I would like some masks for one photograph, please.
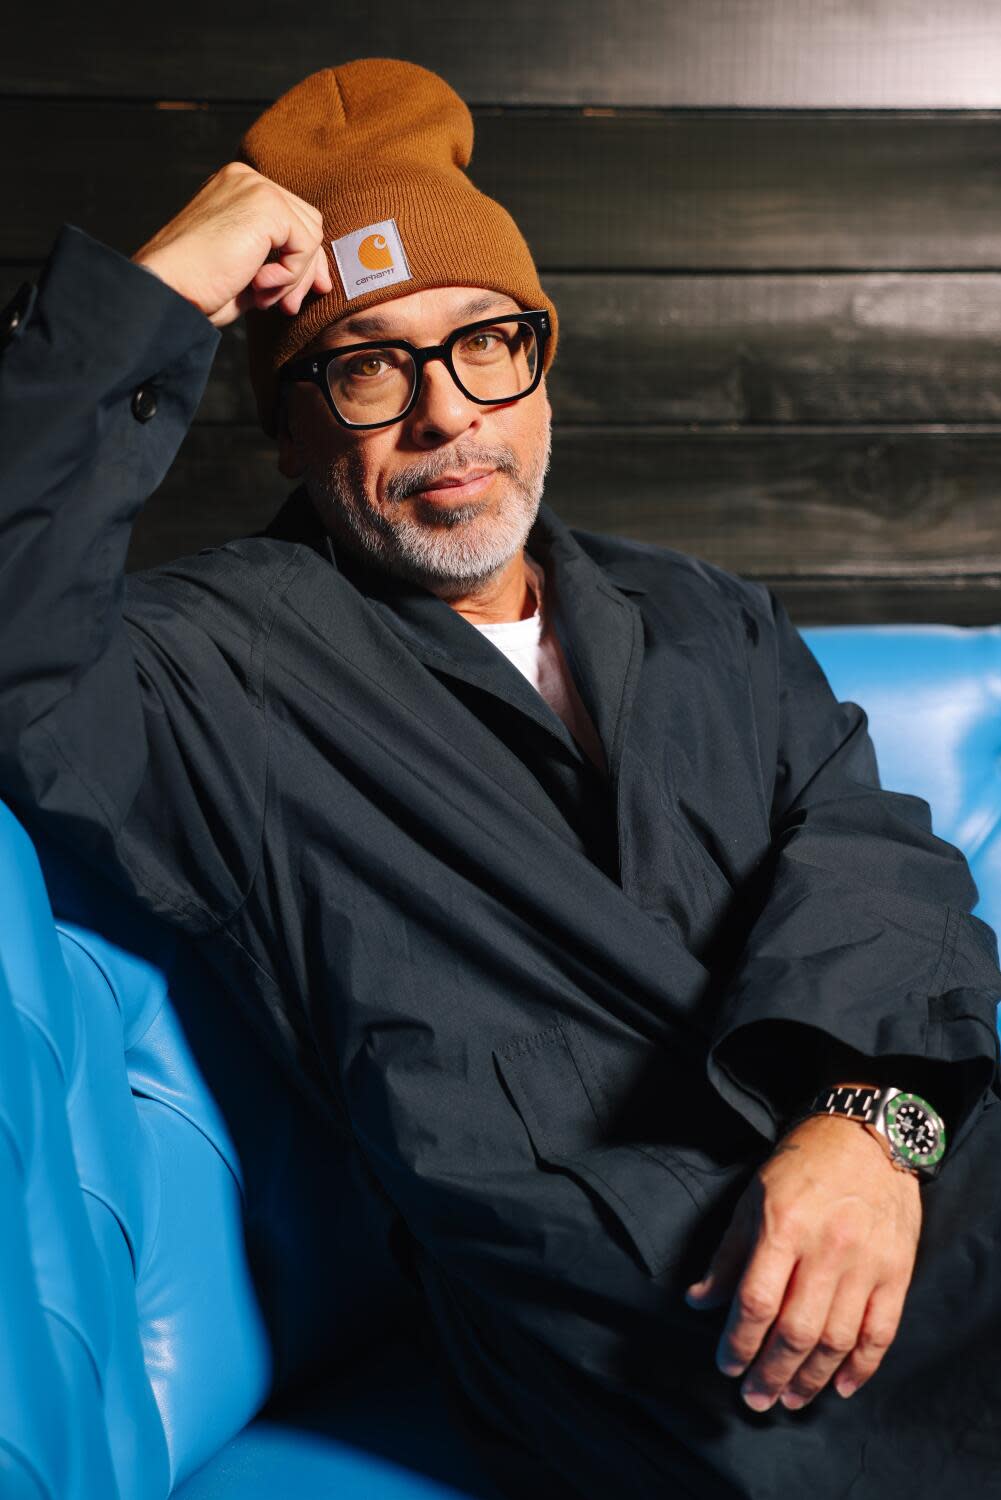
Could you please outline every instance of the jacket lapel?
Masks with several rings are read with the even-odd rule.
[[[337,563],[416,659],[439,674],[462,681],[493,695],[530,719],[559,742],[576,758],[581,753],[564,723],[514,665],[489,640],[445,602],[424,589],[361,569],[353,558],[349,561],[340,553]]]
[[[604,747],[613,784],[617,783],[623,748],[643,657],[643,632],[640,612],[624,593],[644,594],[645,589],[624,581],[613,583],[548,506],[543,505],[528,542],[528,551],[544,565],[553,606],[555,628],[583,700],[595,724]]]
[[[546,571],[546,604],[553,612],[554,626],[580,692],[604,746],[613,780],[616,776],[642,653],[642,629],[639,613],[619,589],[642,594],[644,590],[626,582],[615,587],[548,506],[542,505],[526,547]],[[294,492],[264,534],[309,545],[323,556],[358,589],[407,649],[430,669],[487,691],[533,721],[577,760],[586,759],[562,720],[509,660],[469,622],[436,595],[371,566],[336,545],[323,528],[303,487]]]
[[[527,550],[545,569],[547,607],[551,609],[554,626],[581,695],[602,741],[615,784],[642,658],[643,634],[639,611],[624,594],[645,592],[625,578],[614,581],[592,560],[552,510],[543,503],[527,542]],[[264,535],[308,545],[326,559],[358,590],[411,654],[436,673],[460,680],[495,696],[539,726],[579,762],[587,759],[559,716],[505,656],[470,623],[436,595],[371,566],[335,543],[320,521],[303,487],[293,492]]]

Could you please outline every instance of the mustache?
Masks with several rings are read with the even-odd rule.
[[[436,482],[445,475],[476,467],[490,468],[516,476],[521,471],[516,456],[510,448],[503,447],[492,449],[483,448],[455,450],[450,453],[437,453],[396,473],[386,487],[386,497],[392,501],[400,501]]]

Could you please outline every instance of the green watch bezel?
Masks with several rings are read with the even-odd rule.
[[[926,1169],[936,1167],[943,1157],[946,1149],[946,1133],[943,1121],[927,1100],[917,1094],[900,1092],[886,1103],[884,1115],[887,1138],[896,1154],[909,1166],[916,1169]],[[928,1114],[937,1128],[938,1140],[933,1150],[925,1153],[915,1151],[903,1143],[895,1119],[901,1107],[908,1103],[916,1104]]]

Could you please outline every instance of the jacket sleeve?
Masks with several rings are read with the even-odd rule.
[[[943,1114],[954,1146],[974,1122],[997,1080],[996,1006],[1001,994],[996,940],[989,926],[970,914],[979,894],[962,853],[933,834],[928,804],[916,797],[882,789],[865,713],[855,703],[838,703],[822,671],[778,600],[771,596],[774,629],[760,632],[763,648],[771,635],[772,662],[756,676],[756,708],[763,767],[773,770],[771,852],[758,872],[741,950],[727,978],[710,1051],[709,1075],[721,1095],[770,1140],[824,1087],[836,1081],[870,1081],[923,1093]]]
[[[203,314],[151,273],[72,226],[64,226],[0,362],[0,793],[33,829],[69,847],[141,899],[146,907],[197,934],[226,919],[248,889],[259,840],[263,795],[263,733],[242,681],[241,642],[228,649],[202,626],[197,590],[190,590],[190,608],[180,610],[153,575],[135,589],[130,609],[124,569],[132,522],[171,464],[200,400],[220,335]],[[153,395],[155,410],[133,399],[141,386]]]

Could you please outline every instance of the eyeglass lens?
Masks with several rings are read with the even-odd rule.
[[[452,362],[461,387],[467,395],[489,402],[504,402],[520,396],[530,388],[535,377],[538,357],[537,341],[532,324],[515,319],[468,331],[452,345]],[[394,419],[407,408],[414,390],[416,368],[414,360],[405,350],[392,348],[370,348],[332,359],[327,366],[328,389],[338,412],[348,422],[361,425]]]

